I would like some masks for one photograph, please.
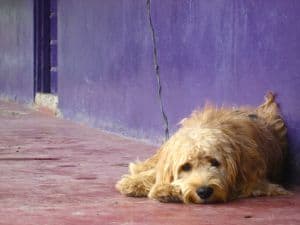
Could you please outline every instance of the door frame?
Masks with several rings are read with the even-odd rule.
[[[34,0],[34,97],[37,92],[46,93],[50,93],[51,88],[50,87],[50,82],[51,84],[50,77],[50,19],[49,15],[50,9],[50,0]]]

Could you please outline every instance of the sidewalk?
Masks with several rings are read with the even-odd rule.
[[[237,225],[248,224],[268,224],[273,225],[300,224],[300,189],[298,188],[294,195],[289,197],[266,197],[238,200],[226,204],[200,205],[165,204],[142,198],[130,198],[120,195],[114,188],[114,184],[127,170],[127,163],[138,158],[143,159],[155,152],[155,147],[147,145],[141,142],[126,139],[68,121],[56,118],[41,112],[35,111],[14,103],[0,101],[0,225],[77,225],[81,224],[92,225],[120,224],[127,225],[147,224],[168,225],[185,225],[232,224]]]

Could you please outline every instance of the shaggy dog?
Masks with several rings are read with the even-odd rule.
[[[123,194],[134,197],[147,197],[164,202],[202,203],[225,202],[233,199],[254,196],[269,196],[289,194],[284,188],[277,184],[280,180],[287,143],[286,136],[287,130],[283,120],[279,113],[279,108],[272,93],[268,93],[265,98],[265,102],[257,108],[217,108],[207,104],[202,111],[194,111],[190,117],[184,119],[180,122],[181,128],[167,141],[163,144],[155,155],[142,162],[130,163],[129,168],[130,174],[126,175],[116,184],[116,188]]]

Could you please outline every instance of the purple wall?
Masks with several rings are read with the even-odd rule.
[[[151,0],[153,25],[157,36],[158,58],[161,72],[163,101],[172,131],[176,130],[176,123],[207,100],[220,104],[238,105],[242,104],[257,105],[262,102],[264,94],[270,89],[276,92],[289,128],[289,134],[291,141],[291,167],[296,180],[296,175],[300,175],[300,102],[297,95],[300,82],[300,0],[263,0],[259,1],[241,0],[221,1],[213,0],[207,1],[183,0]],[[127,135],[149,139],[153,141],[163,140],[163,123],[157,96],[157,85],[153,66],[152,43],[146,7],[146,1],[138,0],[99,1],[95,0],[58,0],[58,61],[60,106],[65,116],[91,125]]]
[[[33,95],[33,0],[1,0],[0,3],[0,74],[0,95],[9,97],[22,102],[27,102],[32,101]]]
[[[173,131],[176,127],[176,123],[183,117],[187,115],[195,108],[204,104],[206,100],[220,104],[239,105],[244,104],[257,105],[262,102],[264,94],[269,90],[276,92],[285,118],[288,124],[291,143],[290,149],[291,153],[290,160],[295,170],[300,174],[300,103],[299,98],[300,74],[300,1],[295,0],[243,1],[179,1],[165,0],[163,1],[153,1],[154,22],[157,31],[163,87],[166,111]]]
[[[166,0],[161,2],[153,1],[156,28],[159,39],[158,46],[160,54],[161,71],[164,83],[165,99],[169,118],[172,124],[198,106],[203,104],[207,100],[221,104],[229,104],[236,105],[245,104],[256,105],[262,102],[263,97],[267,90],[272,90],[277,93],[287,120],[300,120],[300,103],[297,98],[300,81],[300,2],[296,0],[280,1],[224,1],[209,1],[178,1],[175,5],[173,0]],[[164,20],[159,18],[164,11]]]
[[[132,1],[113,1],[109,0],[103,1],[92,0],[88,1],[69,0],[58,1],[58,87],[60,99],[60,106],[65,117],[71,118],[88,123],[93,126],[104,128],[111,131],[137,137],[149,139],[157,139],[161,137],[161,118],[158,99],[156,93],[156,79],[153,73],[152,54],[152,43],[148,25],[145,1],[138,0]]]

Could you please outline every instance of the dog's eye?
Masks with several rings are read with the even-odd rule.
[[[190,163],[186,163],[180,168],[184,171],[190,171],[192,167]]]
[[[219,167],[220,166],[220,162],[219,161],[215,159],[212,159],[210,160],[211,166],[215,167]]]

